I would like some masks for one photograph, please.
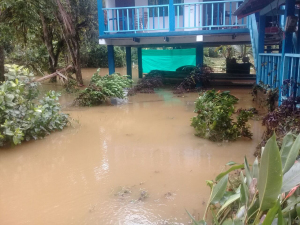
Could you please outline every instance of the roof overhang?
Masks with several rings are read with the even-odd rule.
[[[234,13],[238,18],[239,19],[247,16],[254,13],[258,12],[276,0],[245,0],[240,6]]]

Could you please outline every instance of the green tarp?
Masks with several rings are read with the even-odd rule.
[[[181,66],[192,65],[196,66],[196,49],[174,49],[172,50],[142,50],[143,73],[148,73],[152,70],[157,70],[174,71]]]

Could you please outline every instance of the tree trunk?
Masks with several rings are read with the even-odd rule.
[[[4,50],[4,46],[2,45],[0,45],[0,82],[3,81],[5,81],[4,72],[5,74],[4,69],[4,57],[5,59]]]
[[[72,13],[69,12],[62,4],[60,0],[56,0],[56,1],[58,8],[58,12],[56,16],[61,25],[63,31],[63,35],[69,51],[75,71],[76,75],[76,79],[79,85],[82,86],[83,82],[81,68],[80,44],[80,40],[79,33],[75,26]],[[67,7],[71,12],[71,5],[69,1],[67,1]]]

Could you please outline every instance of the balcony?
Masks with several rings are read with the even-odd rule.
[[[189,3],[173,3],[173,0],[169,0],[169,4],[161,5],[153,5],[137,6],[139,1],[135,0],[134,6],[122,7],[110,7],[104,8],[100,7],[99,17],[100,19],[100,38],[120,38],[143,37],[170,36],[193,35],[218,34],[243,33],[249,33],[247,19],[239,19],[233,15],[234,12],[243,1],[239,0],[210,1]]]

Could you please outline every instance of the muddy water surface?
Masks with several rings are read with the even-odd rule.
[[[104,106],[88,108],[71,107],[69,103],[73,97],[65,94],[62,100],[64,111],[80,122],[60,132],[54,133],[43,140],[26,143],[20,146],[0,150],[0,225],[19,225],[24,224],[37,225],[60,224],[64,225],[147,224],[188,224],[189,220],[185,208],[198,218],[202,215],[209,196],[209,189],[206,185],[205,180],[211,179],[225,169],[224,165],[229,161],[242,162],[245,155],[252,161],[254,152],[262,133],[260,122],[252,121],[253,140],[244,139],[233,143],[216,144],[196,137],[190,123],[197,94],[193,93],[182,96],[174,96],[171,91],[160,90],[153,94],[139,94],[129,98],[127,104],[115,106]],[[240,106],[244,108],[251,107],[252,102],[248,89],[235,89],[231,92],[240,98]],[[85,70],[86,79],[90,77],[94,70]],[[50,85],[44,85],[41,89],[48,90]]]

